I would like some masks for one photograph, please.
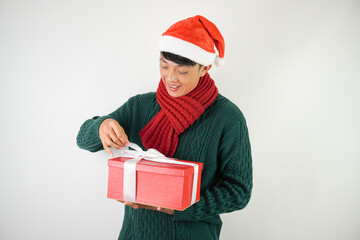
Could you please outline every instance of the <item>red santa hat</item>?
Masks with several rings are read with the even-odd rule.
[[[198,15],[180,21],[174,24],[163,33],[160,41],[159,50],[172,53],[189,59],[195,62],[205,66],[213,64],[217,66],[224,64],[224,56],[225,46],[224,39],[217,27],[210,21],[202,16]],[[217,55],[214,49],[214,44],[218,52]]]

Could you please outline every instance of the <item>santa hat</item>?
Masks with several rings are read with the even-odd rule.
[[[160,41],[159,50],[172,53],[189,59],[195,62],[205,66],[213,64],[217,66],[224,64],[224,56],[225,46],[224,39],[217,27],[210,21],[202,16],[198,15],[180,21],[174,24],[162,34]],[[218,52],[218,56],[214,49],[214,44]]]

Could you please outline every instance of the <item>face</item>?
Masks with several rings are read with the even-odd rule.
[[[168,92],[170,96],[175,97],[179,97],[184,96],[191,92],[197,85],[199,81],[200,77],[204,76],[212,66],[202,66],[199,70],[199,64],[192,66],[179,65],[171,61],[166,59],[161,55],[160,60],[160,73],[162,80],[165,85]]]

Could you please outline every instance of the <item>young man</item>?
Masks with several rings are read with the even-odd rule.
[[[175,23],[163,35],[160,42],[160,73],[161,77],[157,91],[132,97],[123,105],[115,111],[106,116],[89,119],[82,125],[77,138],[78,147],[94,152],[104,148],[112,156],[110,147],[121,148],[130,141],[137,144],[144,149],[155,148],[168,157],[192,161],[203,162],[203,167],[199,201],[183,211],[155,207],[133,203],[125,202],[125,214],[119,239],[215,239],[219,238],[222,223],[219,214],[244,208],[250,199],[252,187],[252,164],[250,144],[245,118],[238,107],[220,94],[208,72],[213,64],[221,62],[224,56],[224,39],[215,25],[202,16],[197,16]],[[219,56],[215,55],[214,44],[219,52]]]

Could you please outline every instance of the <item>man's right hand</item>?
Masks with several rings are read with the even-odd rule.
[[[101,124],[99,128],[99,135],[104,148],[110,155],[113,158],[113,154],[110,148],[111,147],[118,149],[119,149],[127,145],[129,142],[128,138],[124,130],[116,120],[110,118],[106,118]]]

